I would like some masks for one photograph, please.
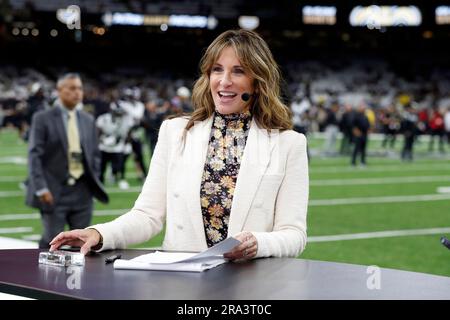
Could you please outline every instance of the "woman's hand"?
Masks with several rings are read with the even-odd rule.
[[[101,237],[100,233],[94,229],[77,229],[69,231],[62,232],[55,237],[50,243],[50,251],[56,250],[63,245],[67,245],[81,247],[80,252],[85,255],[91,250],[91,248],[100,243]]]
[[[246,231],[238,234],[233,237],[242,242],[241,244],[229,252],[224,254],[224,258],[232,260],[247,260],[251,259],[255,257],[257,253],[258,247],[257,238],[250,232]]]

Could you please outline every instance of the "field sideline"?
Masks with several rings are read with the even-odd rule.
[[[320,158],[323,139],[313,136],[308,139],[311,154],[310,171],[310,199],[308,215],[308,232],[309,242],[301,258],[361,264],[450,276],[450,251],[440,244],[439,238],[443,235],[450,236],[450,195],[443,187],[450,187],[450,149],[446,154],[428,153],[426,142],[417,145],[417,159],[411,163],[402,163],[397,155],[403,139],[397,142],[396,150],[387,152],[381,149],[379,141],[370,141],[369,146],[370,155],[367,168],[351,168],[347,157]],[[37,241],[42,230],[37,210],[25,206],[23,192],[18,185],[26,177],[26,144],[19,139],[15,130],[0,130],[0,237]],[[132,189],[124,192],[111,185],[106,185],[111,192],[111,203],[106,206],[96,202],[93,223],[106,222],[127,211],[133,204],[140,189],[140,183],[135,179],[133,164],[130,160],[127,164]],[[153,239],[136,247],[156,247],[161,245],[163,233]]]

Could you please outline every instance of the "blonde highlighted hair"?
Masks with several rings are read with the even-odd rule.
[[[271,52],[267,44],[256,32],[245,30],[229,30],[221,34],[210,44],[200,62],[200,76],[196,81],[193,88],[192,97],[192,102],[194,109],[185,128],[185,133],[194,125],[196,121],[202,121],[208,118],[214,113],[215,109],[213,98],[210,91],[210,83],[209,79],[212,67],[219,57],[224,48],[231,47],[235,50],[241,64],[249,75],[254,79],[255,94],[252,98],[250,111],[259,126],[270,131],[272,129],[285,130],[292,129],[291,110],[280,100],[280,88],[281,76],[279,68],[273,57]]]

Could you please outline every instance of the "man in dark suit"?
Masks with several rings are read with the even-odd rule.
[[[351,162],[352,166],[356,166],[356,159],[359,154],[361,158],[361,165],[364,166],[366,165],[366,153],[370,123],[365,113],[366,109],[366,105],[363,101],[359,106],[354,116],[352,124],[352,128],[354,143],[354,147]]]
[[[40,210],[43,226],[43,234],[39,244],[39,248],[49,248],[49,243],[56,235],[64,230],[64,226],[67,222],[70,229],[84,228],[90,225],[92,216],[93,202],[93,197],[104,203],[108,203],[108,196],[99,180],[100,160],[95,123],[93,117],[85,112],[78,110],[83,98],[83,91],[81,79],[77,74],[70,73],[63,76],[58,80],[57,86],[59,98],[52,109],[36,113],[33,117],[30,134],[29,153],[29,172],[26,203]]]

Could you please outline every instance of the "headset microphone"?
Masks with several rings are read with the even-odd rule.
[[[241,99],[246,102],[250,100],[251,96],[253,96],[253,94],[248,93],[244,93],[241,95]]]

